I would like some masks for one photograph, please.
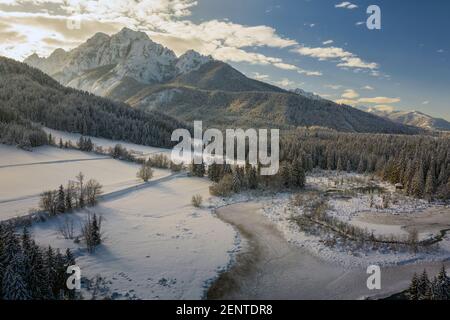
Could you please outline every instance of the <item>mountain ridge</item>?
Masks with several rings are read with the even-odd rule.
[[[440,118],[433,117],[425,113],[418,111],[405,111],[395,110],[394,108],[366,107],[360,107],[365,111],[383,117],[398,123],[414,126],[425,129],[435,131],[450,131],[450,122],[444,119]]]
[[[97,34],[78,47],[67,52],[58,50],[47,58],[30,57],[23,61],[44,71],[52,70],[49,74],[63,84],[99,95],[128,103],[133,107],[149,112],[159,111],[184,121],[201,120],[212,126],[274,126],[288,129],[300,126],[320,126],[332,128],[339,131],[411,134],[420,132],[416,128],[396,123],[386,119],[326,100],[319,99],[303,94],[296,94],[266,83],[249,78],[228,64],[202,55],[192,50],[178,57],[170,50],[154,42],[144,33],[125,29],[114,35]],[[56,61],[52,69],[52,60]]]

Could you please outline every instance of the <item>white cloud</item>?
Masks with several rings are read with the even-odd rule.
[[[345,96],[344,97],[345,93],[342,95],[342,99],[338,99],[334,102],[341,104],[345,104],[353,106],[366,104],[368,103],[377,105],[377,107],[381,107],[379,106],[393,108],[392,106],[389,106],[389,104],[400,102],[402,100],[399,98],[380,97],[368,98],[363,98],[355,99],[360,96],[356,92],[356,95],[349,94]]]
[[[359,97],[359,95],[355,90],[351,89],[346,89],[348,90],[345,90],[343,94],[341,96],[342,98],[349,99],[354,99]]]
[[[353,106],[357,104],[357,101],[350,99],[338,99],[333,101],[338,104],[343,104]]]
[[[324,86],[327,88],[329,88],[333,90],[337,90],[343,87],[340,85],[328,84]]]
[[[440,49],[436,51],[439,53],[443,53],[446,51],[444,49]]]
[[[254,72],[253,74],[253,78],[257,80],[263,81],[267,81],[269,79],[269,75],[263,74],[257,73],[259,72]]]
[[[332,44],[335,42],[332,40],[328,40],[326,41],[325,41],[321,44],[326,45]]]
[[[371,86],[367,85],[363,87],[360,89],[369,90],[371,91],[375,89]]]
[[[3,12],[2,21],[10,20],[15,31],[36,29],[37,19],[41,19],[39,25],[42,34],[20,50],[21,58],[39,49],[39,54],[47,55],[57,47],[69,48],[86,40],[94,30],[103,31],[101,26],[106,26],[109,34],[124,26],[137,30],[147,32],[152,39],[174,50],[179,55],[191,48],[205,55],[211,55],[215,58],[229,62],[245,62],[253,64],[270,65],[283,70],[290,70],[306,76],[322,76],[320,71],[308,70],[287,62],[282,59],[257,52],[257,48],[267,47],[280,49],[295,48],[296,53],[322,60],[337,60],[337,66],[343,68],[363,69],[375,71],[379,67],[376,63],[364,61],[356,55],[341,48],[330,46],[323,48],[302,46],[295,40],[279,35],[274,28],[264,25],[250,26],[217,19],[196,23],[189,20],[192,8],[198,4],[198,0],[106,0],[90,1],[68,0],[8,0],[13,11]],[[82,22],[82,29],[78,31],[71,31],[64,27],[67,16],[75,14]],[[43,9],[40,13],[26,11],[26,4],[39,4],[52,9],[46,13]],[[57,37],[59,44],[54,41],[43,46],[43,38]],[[18,13],[25,15],[18,21],[12,16]],[[0,43],[0,54],[5,52],[6,44]],[[326,40],[323,45],[331,45],[333,40]],[[352,3],[348,2],[344,7],[351,7]],[[21,35],[28,37],[27,32],[23,31]],[[309,24],[310,28],[315,26],[314,22]],[[58,17],[52,12],[58,12]]]
[[[354,68],[369,69],[373,70],[378,68],[378,64],[373,62],[366,62],[359,58],[359,57],[353,56],[355,57],[346,57],[342,58],[342,62],[336,65],[340,67]]]
[[[312,57],[321,60],[328,60],[339,59],[337,66],[345,68],[353,68],[368,69],[373,70],[378,68],[378,64],[371,62],[366,62],[364,61],[354,54],[341,48],[337,47],[310,47],[302,46],[291,50],[302,55]]]
[[[351,9],[355,9],[359,7],[357,5],[347,1],[345,1],[335,5],[335,8],[340,8]]]
[[[309,76],[321,76],[323,75],[322,72],[318,71],[311,71],[300,69],[299,69],[296,71],[300,74],[306,75]]]
[[[283,78],[282,80],[274,82],[272,82],[276,85],[286,89],[292,89],[300,87],[305,83],[297,83],[293,81],[286,78]]]
[[[427,105],[431,102],[427,101],[423,101],[422,103],[423,105]]]
[[[108,28],[113,32],[124,26],[137,30],[147,32],[152,39],[174,50],[176,54],[181,54],[189,49],[193,49],[205,55],[211,55],[217,59],[229,62],[247,62],[252,64],[271,65],[279,69],[295,71],[301,74],[312,76],[322,75],[319,71],[309,71],[285,62],[280,58],[272,57],[259,53],[248,51],[249,47],[260,47],[285,48],[299,45],[296,41],[278,35],[275,29],[266,25],[249,26],[233,23],[228,21],[212,20],[196,23],[184,18],[191,14],[191,8],[197,5],[197,0],[144,0],[140,1],[130,0],[103,0],[93,1],[63,0],[13,0],[10,5],[37,4],[57,4],[61,15],[57,16],[46,13],[22,12],[0,12],[0,16],[4,17],[3,21],[10,19],[17,31],[21,28],[37,30],[36,26],[38,23],[42,34],[34,39],[35,45],[28,44],[28,53],[22,52],[19,58],[23,58],[40,48],[39,53],[46,56],[57,47],[68,48],[64,43],[73,45],[74,40],[79,44],[92,35],[93,30],[102,31],[98,26],[115,24],[117,28]],[[70,32],[65,25],[68,16],[74,15],[81,20],[82,30],[74,32]],[[56,35],[60,38],[60,44],[42,48],[43,39]],[[5,53],[0,42],[0,55]],[[68,41],[68,34],[76,39]],[[23,6],[17,6],[17,11],[23,10]],[[19,22],[16,15],[22,15]]]
[[[402,100],[399,98],[379,97],[374,97],[372,98],[362,98],[358,100],[358,102],[363,103],[386,104],[390,104],[399,102]]]
[[[374,109],[378,110],[379,111],[388,112],[392,112],[396,109],[392,106],[388,105],[375,105],[373,108]],[[371,109],[372,109],[372,108],[368,108]]]

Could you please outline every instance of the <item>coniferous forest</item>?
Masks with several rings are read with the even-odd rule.
[[[9,300],[42,300],[65,299],[76,299],[76,291],[67,289],[66,282],[69,275],[66,272],[67,268],[75,264],[75,260],[69,248],[64,254],[50,247],[46,248],[39,247],[32,238],[26,228],[21,235],[15,234],[13,227],[6,224],[0,224],[0,299]]]
[[[404,135],[359,134],[341,133],[325,130],[299,130],[283,136],[280,147],[280,161],[292,161],[299,158],[305,170],[309,171],[315,168],[352,172],[375,174],[384,180],[396,184],[401,184],[407,195],[420,198],[435,199],[450,199],[450,139],[444,136],[438,137],[423,135],[408,136]]]
[[[0,138],[3,143],[16,144],[23,144],[31,146],[41,145],[45,143],[42,133],[38,128],[33,126],[30,122],[41,124],[54,129],[117,140],[124,140],[139,144],[163,147],[169,147],[174,144],[169,140],[174,129],[186,127],[183,123],[161,113],[155,112],[148,113],[134,109],[123,103],[119,103],[84,92],[62,86],[41,71],[7,58],[0,57]],[[22,128],[26,128],[25,132],[20,132]]]

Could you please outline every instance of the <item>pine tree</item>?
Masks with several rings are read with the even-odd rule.
[[[45,271],[45,276],[47,280],[46,289],[48,290],[49,294],[49,299],[53,299],[57,298],[57,294],[55,293],[56,281],[55,257],[54,251],[50,246],[49,246],[45,253],[44,267]]]
[[[46,299],[50,299],[52,296],[48,286],[49,280],[47,276],[44,259],[43,257],[44,255],[42,251],[37,245],[33,243],[28,254],[29,268],[26,268],[27,272],[26,280],[30,290],[32,300]]]
[[[357,172],[361,174],[365,172],[365,163],[363,158],[361,157],[357,168]]]
[[[258,181],[256,169],[255,167],[251,167],[248,174],[248,187],[251,189],[257,189],[258,185]]]
[[[339,157],[337,163],[337,168],[336,166],[337,171],[343,171],[344,169],[341,157]]]
[[[419,300],[426,300],[430,298],[429,296],[430,292],[431,283],[428,277],[426,270],[425,269],[419,279],[419,284],[418,288],[419,296]]]
[[[239,171],[235,169],[233,172],[232,184],[232,188],[233,192],[238,193],[241,191],[241,179],[239,173]]]
[[[70,183],[69,183],[66,189],[65,200],[65,209],[70,212],[73,208],[73,204],[74,188],[72,184]]]
[[[6,266],[2,284],[2,292],[4,300],[29,300],[31,297],[30,293],[23,278],[24,274],[23,265],[23,260],[22,253],[18,252],[19,253],[15,254],[9,264]]]
[[[443,265],[440,271],[435,280],[434,287],[434,295],[436,300],[450,300],[450,279],[447,275],[446,270],[444,265]]]
[[[426,196],[430,199],[431,199],[434,194],[436,190],[436,187],[435,166],[433,161],[432,164],[429,169],[427,174],[425,186],[425,190],[424,191]]]
[[[60,185],[58,192],[57,203],[57,212],[60,213],[64,213],[66,210],[66,206],[65,201],[66,203],[66,198],[63,185]]]
[[[215,162],[213,162],[208,168],[208,177],[211,181],[216,182],[220,181],[220,169],[219,165]]]
[[[296,159],[293,163],[292,168],[292,176],[293,186],[297,188],[304,188],[306,180],[305,173],[305,171],[300,160]]]
[[[285,188],[290,188],[291,186],[291,180],[293,180],[292,169],[290,163],[286,162],[283,162],[280,167],[279,171],[279,175],[281,179],[281,185]]]
[[[414,196],[419,197],[419,198],[423,196],[424,192],[424,179],[423,166],[421,165],[416,165],[416,172],[412,181],[411,190],[411,194]]]
[[[419,300],[419,279],[416,273],[414,273],[408,292],[409,300]]]
[[[349,174],[352,170],[352,165],[350,160],[348,160],[347,163],[346,168],[346,170]]]
[[[92,241],[94,246],[100,245],[101,244],[101,240],[100,227],[101,221],[97,219],[97,215],[94,213],[92,220]]]

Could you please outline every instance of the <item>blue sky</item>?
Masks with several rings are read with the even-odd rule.
[[[69,50],[85,41],[97,32],[114,33],[125,27],[146,32],[153,40],[170,48],[180,55],[190,48],[229,63],[247,75],[288,89],[298,87],[337,102],[360,106],[415,110],[450,120],[450,18],[450,0],[419,1],[415,0],[355,1],[309,0],[99,0],[94,1],[72,0],[0,0],[0,54],[21,60],[33,53],[46,56],[59,47]],[[381,30],[369,30],[365,25],[368,15],[365,11],[369,5],[378,5],[381,10]],[[68,28],[68,22],[74,20],[81,22],[79,28]]]
[[[192,18],[197,21],[214,18],[221,19],[228,19],[234,22],[247,25],[268,25],[276,29],[277,33],[306,45],[323,48],[323,42],[333,40],[332,46],[344,48],[364,59],[378,63],[381,76],[376,77],[364,72],[356,73],[351,70],[343,70],[331,61],[321,61],[308,57],[301,57],[283,49],[276,50],[259,47],[260,52],[282,57],[286,61],[310,70],[319,70],[324,74],[319,77],[310,77],[274,68],[243,63],[233,64],[250,76],[256,72],[267,75],[276,83],[286,79],[306,90],[320,93],[332,99],[339,99],[339,95],[347,89],[352,89],[364,97],[382,96],[389,97],[399,97],[401,101],[391,105],[402,110],[417,110],[450,120],[450,18],[450,1],[441,0],[425,1],[398,0],[392,1],[350,1],[359,7],[354,9],[336,8],[342,1],[317,0],[286,0],[282,1],[260,0],[232,1],[209,0],[199,2],[198,7],[194,8]],[[365,9],[372,4],[376,4],[380,7],[382,16],[382,30],[368,30],[365,24],[357,26],[357,22],[365,22],[368,16]],[[375,90],[360,89],[368,85]],[[341,87],[337,90],[330,87],[335,85]]]

